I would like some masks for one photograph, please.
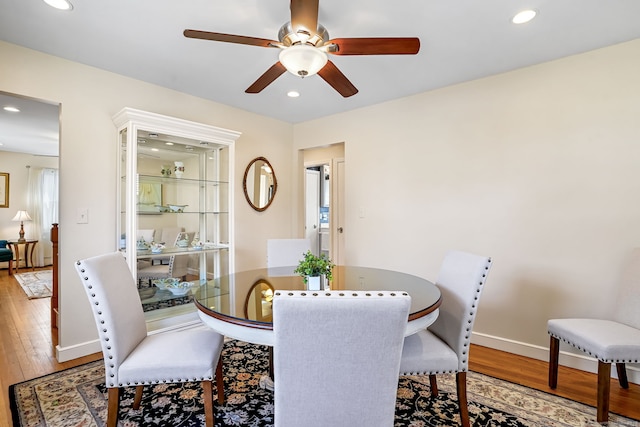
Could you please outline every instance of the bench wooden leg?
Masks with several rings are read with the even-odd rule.
[[[557,386],[558,372],[559,350],[559,339],[552,336],[550,338],[549,370],[549,375],[548,382],[550,389],[555,389]]]
[[[600,361],[598,361],[598,374],[597,397],[597,422],[604,423],[608,421],[609,403],[610,382],[611,368],[611,364]]]
[[[628,389],[629,387],[625,363],[616,363],[616,367],[620,386],[625,389]]]

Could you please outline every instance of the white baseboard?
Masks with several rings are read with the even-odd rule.
[[[62,347],[59,345],[56,346],[56,360],[61,363],[74,359],[92,354],[102,352],[100,343],[98,339],[86,342],[67,347]]]
[[[548,362],[549,358],[549,351],[548,347],[543,347],[507,339],[474,332],[472,335],[472,343],[479,345],[531,358]],[[597,360],[585,355],[570,353],[572,352],[560,351],[559,364],[565,366],[593,373],[597,373]],[[627,374],[629,382],[640,384],[640,365],[635,364],[631,365],[627,364]],[[617,378],[616,368],[612,368],[612,377]]]
[[[172,330],[180,330],[203,326],[195,311],[191,310],[191,312],[169,318],[155,319],[147,321],[147,328],[150,334],[160,333]],[[56,346],[56,361],[63,362],[89,355],[94,353],[98,353],[102,351],[99,339],[90,341],[67,347]]]

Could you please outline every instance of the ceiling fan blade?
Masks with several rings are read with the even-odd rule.
[[[185,37],[191,38],[208,40],[256,46],[265,47],[280,47],[281,43],[277,41],[266,39],[244,36],[195,30],[187,29],[183,33]]]
[[[332,61],[328,61],[324,67],[317,73],[331,86],[344,97],[349,97],[358,93],[358,90],[336,66]]]
[[[290,4],[291,16],[291,24],[294,31],[296,31],[303,27],[308,30],[312,35],[316,33],[318,26],[318,20],[319,0],[291,0]]]
[[[271,67],[253,83],[250,87],[245,90],[246,93],[250,93],[254,94],[260,92],[275,80],[286,71],[286,68],[278,61]]]
[[[335,50],[329,48],[328,52],[337,55],[391,55],[418,54],[420,47],[420,42],[419,38],[339,38],[328,41],[325,45],[332,44],[336,46]]]

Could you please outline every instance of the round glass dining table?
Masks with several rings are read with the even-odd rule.
[[[256,344],[273,346],[272,299],[275,291],[300,290],[308,290],[302,278],[294,272],[295,266],[253,270],[227,275],[208,281],[195,289],[194,301],[200,318],[207,326],[228,337]],[[441,300],[441,293],[437,286],[428,280],[412,275],[395,271],[364,267],[346,266],[336,266],[330,288],[322,291],[310,290],[308,292],[331,292],[366,291],[406,291],[411,297],[411,304],[405,336],[411,335],[427,327],[436,320]]]

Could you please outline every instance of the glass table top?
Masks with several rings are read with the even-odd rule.
[[[197,308],[208,315],[231,323],[263,329],[272,329],[271,300],[276,290],[307,290],[303,278],[293,272],[295,266],[253,270],[241,272],[211,280],[193,288],[195,301]],[[378,290],[391,291],[406,291],[412,297],[409,320],[413,320],[429,314],[440,306],[441,294],[437,286],[425,279],[409,274],[388,270],[364,267],[338,266],[334,270],[334,276],[329,291],[374,291]]]

